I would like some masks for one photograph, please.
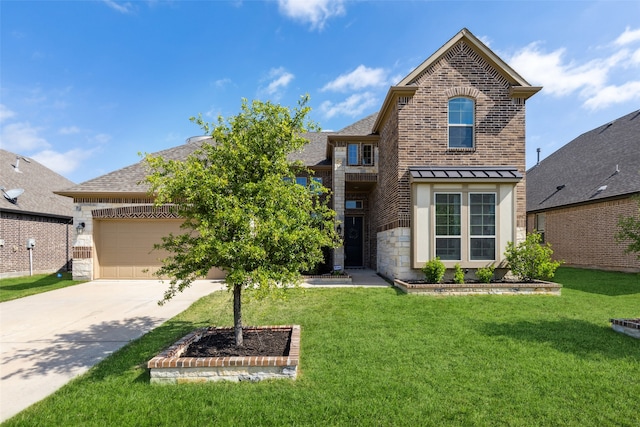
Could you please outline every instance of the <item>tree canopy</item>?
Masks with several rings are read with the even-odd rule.
[[[328,205],[328,189],[310,178],[311,185],[305,186],[296,183],[296,176],[312,174],[303,164],[291,162],[288,157],[290,153],[301,150],[308,141],[301,136],[304,132],[318,128],[306,118],[310,110],[305,95],[294,110],[267,102],[243,100],[240,113],[227,119],[219,117],[217,123],[206,123],[201,116],[191,119],[212,138],[185,160],[171,160],[147,155],[145,159],[150,171],[146,178],[157,205],[172,205],[184,220],[181,234],[167,236],[156,246],[170,253],[156,274],[171,278],[169,289],[165,292],[164,301],[169,300],[198,278],[206,276],[210,268],[217,267],[226,271],[225,283],[234,293],[234,325],[236,329],[236,345],[242,345],[241,296],[242,289],[256,289],[261,296],[300,282],[300,272],[310,270],[323,260],[323,248],[335,246],[339,238],[334,230],[335,213]]]

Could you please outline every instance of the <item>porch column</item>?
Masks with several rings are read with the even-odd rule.
[[[335,145],[333,156],[333,195],[334,209],[336,213],[336,228],[339,224],[344,235],[345,207],[345,178],[346,156],[346,144]],[[334,249],[334,268],[338,267],[344,270],[344,245]]]

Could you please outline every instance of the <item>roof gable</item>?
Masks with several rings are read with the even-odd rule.
[[[594,129],[579,136],[546,158],[527,172],[527,211],[532,212],[563,206],[640,193],[640,110],[638,110]]]

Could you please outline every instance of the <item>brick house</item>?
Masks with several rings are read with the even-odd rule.
[[[624,254],[625,245],[618,244],[614,237],[619,217],[638,215],[638,202],[632,197],[640,195],[640,109],[594,129],[579,136],[546,158],[527,172],[527,228],[529,232],[536,230],[542,234],[545,241],[551,244],[556,259],[564,260],[568,266],[635,272],[640,272],[640,262],[634,254]]]
[[[0,278],[23,276],[32,273],[37,274],[71,270],[72,248],[74,230],[72,226],[73,212],[73,201],[52,192],[75,184],[35,161],[0,148],[0,186],[2,190],[0,197]],[[27,243],[31,238],[34,243],[33,248],[29,249]],[[18,190],[24,190],[21,194]]]
[[[310,179],[318,180],[331,190],[333,207],[337,214],[337,226],[344,238],[344,245],[329,255],[328,263],[335,268],[372,268],[388,278],[410,279],[422,276],[419,269],[427,260],[439,256],[449,268],[458,263],[464,268],[473,269],[491,264],[504,265],[503,255],[507,242],[523,239],[526,229],[525,192],[525,101],[541,89],[530,85],[470,32],[463,29],[389,91],[379,111],[339,131],[308,134],[309,143],[303,152],[294,156],[315,172],[313,177],[298,177],[303,185]],[[74,221],[86,223],[85,233],[78,235],[74,245],[74,276],[87,278],[110,277],[150,277],[154,260],[144,256],[152,243],[179,225],[179,218],[172,218],[168,210],[153,207],[145,187],[137,184],[145,175],[140,163],[84,183],[59,193],[73,198],[76,205]],[[157,153],[170,158],[183,158],[199,146],[197,137],[182,146]]]

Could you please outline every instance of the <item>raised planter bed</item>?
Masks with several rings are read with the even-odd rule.
[[[640,339],[640,318],[635,319],[609,319],[612,325],[612,329],[617,332],[625,334],[635,338]]]
[[[304,283],[312,285],[352,285],[352,277],[346,274],[331,275],[327,274],[328,275],[312,275],[304,276],[303,279]]]
[[[297,377],[300,349],[300,335],[301,329],[299,325],[275,326],[251,327],[243,328],[244,334],[263,330],[290,331],[290,339],[288,355],[281,356],[189,357],[181,357],[191,343],[198,341],[203,335],[215,330],[226,331],[233,330],[233,328],[201,328],[187,335],[149,361],[147,366],[150,371],[150,383],[173,384],[227,380],[232,381],[255,381],[278,378],[293,379]]]
[[[503,282],[487,283],[466,283],[462,284],[446,283],[431,284],[427,283],[407,282],[396,279],[393,284],[405,293],[423,295],[463,295],[486,294],[527,295],[561,295],[561,285],[556,283],[543,281],[527,282],[511,282],[507,281]]]

